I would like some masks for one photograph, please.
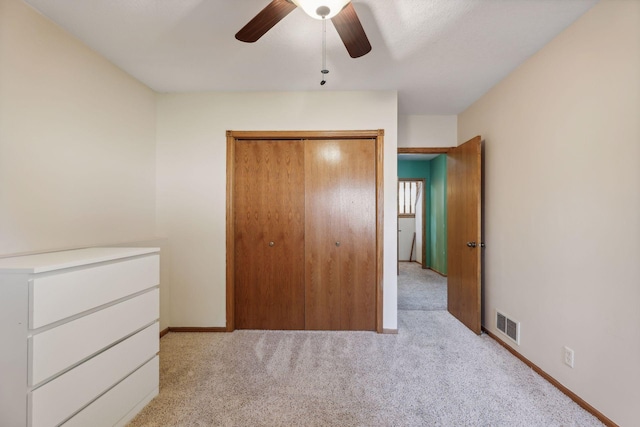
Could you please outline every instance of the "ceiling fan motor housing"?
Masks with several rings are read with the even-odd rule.
[[[331,12],[330,8],[327,6],[321,5],[323,6],[319,6],[316,10],[316,14],[324,18],[330,14]]]

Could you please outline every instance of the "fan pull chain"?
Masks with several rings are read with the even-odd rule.
[[[326,69],[326,20],[324,16],[323,15],[322,24],[322,67],[321,71],[322,75],[322,79],[320,83],[320,85],[325,85],[326,82],[325,77],[329,72],[330,71]]]

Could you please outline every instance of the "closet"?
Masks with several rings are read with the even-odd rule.
[[[230,329],[377,330],[380,316],[381,248],[381,160],[382,134],[369,132],[326,133],[320,132],[280,132],[270,138],[247,132],[230,132],[228,146],[228,177],[227,258],[227,322]]]
[[[302,141],[237,141],[235,164],[236,171],[234,196],[235,206],[235,231],[236,327],[243,329],[305,329],[304,293],[305,239],[304,145]]]

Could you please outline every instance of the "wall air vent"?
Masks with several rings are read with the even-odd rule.
[[[504,314],[496,310],[496,325],[497,329],[517,344],[519,345],[520,335],[520,323],[510,318]]]
[[[501,313],[497,312],[497,319],[496,324],[497,322],[497,328],[504,333],[506,333],[506,317]]]

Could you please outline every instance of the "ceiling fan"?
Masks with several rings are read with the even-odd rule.
[[[312,18],[324,20],[330,19],[333,23],[349,54],[353,58],[361,57],[371,51],[371,46],[353,6],[350,0],[273,0],[234,36],[241,41],[251,43],[256,41],[297,7],[301,7]]]

